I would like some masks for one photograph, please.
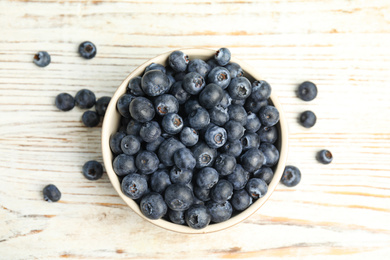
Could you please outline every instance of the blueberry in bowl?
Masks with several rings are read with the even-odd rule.
[[[102,151],[105,168],[113,187],[134,212],[144,219],[162,228],[181,233],[207,233],[219,231],[237,224],[254,214],[268,199],[280,181],[286,164],[288,140],[286,119],[281,106],[270,84],[262,79],[261,75],[253,68],[231,55],[229,50],[222,48],[218,51],[207,49],[181,49],[159,55],[136,68],[120,85],[109,103],[105,112],[102,129]],[[121,121],[127,121],[128,125],[120,132]]]

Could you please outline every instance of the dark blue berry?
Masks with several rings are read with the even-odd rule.
[[[316,98],[318,92],[317,88],[315,84],[309,81],[304,81],[306,82],[301,83],[298,88],[298,97],[305,101],[310,101]]]
[[[316,115],[311,111],[304,111],[306,112],[302,112],[299,119],[300,119],[300,124],[306,128],[310,128],[314,126],[316,122]]]
[[[277,148],[272,144],[268,143],[263,143],[260,145],[260,149],[263,154],[265,159],[264,164],[266,166],[270,167],[275,166],[279,159],[279,152]]]
[[[249,112],[247,118],[247,124],[245,126],[246,131],[249,132],[254,133],[258,131],[260,129],[261,125],[260,119],[257,117],[255,113]]]
[[[277,109],[273,106],[265,106],[261,108],[259,112],[259,117],[262,125],[268,127],[275,125],[279,120],[279,113]]]
[[[270,97],[271,93],[271,87],[269,83],[263,80],[258,80],[260,81],[254,81],[252,84],[252,98],[257,101],[266,100]]]
[[[39,52],[35,54],[33,60],[34,64],[35,64],[40,67],[45,67],[49,65],[51,61],[51,57],[48,52],[44,51],[39,51]]]
[[[214,68],[220,66],[216,60],[214,58],[214,57],[209,59],[205,62],[210,66],[210,71]]]
[[[131,119],[127,125],[126,129],[126,133],[129,135],[139,136],[140,130],[143,124],[133,119]]]
[[[126,118],[130,118],[131,117],[129,108],[131,101],[135,98],[133,95],[129,94],[124,94],[118,99],[117,104],[117,109],[120,114],[124,117]]]
[[[195,196],[202,201],[204,201],[205,202],[210,200],[210,192],[211,190],[206,188],[202,188],[198,186],[195,186],[193,191]]]
[[[161,135],[161,129],[159,125],[156,121],[150,121],[145,123],[141,126],[139,134],[143,141],[148,143],[153,142],[158,139]]]
[[[255,100],[252,96],[249,96],[245,101],[245,102],[244,106],[247,112],[258,113],[263,106],[267,106],[268,104],[268,100],[263,100],[259,101]]]
[[[102,96],[104,97],[99,98],[96,103],[95,105],[95,109],[99,116],[104,117],[106,111],[108,106],[111,99],[111,97],[106,96]]]
[[[168,113],[163,117],[162,122],[161,124],[164,131],[169,134],[173,135],[179,133],[182,129],[184,125],[183,120],[178,114],[174,113]]]
[[[230,219],[231,215],[232,215],[233,209],[229,201],[227,201],[220,203],[212,201],[209,201],[206,205],[209,211],[211,217],[211,221],[215,223],[218,223],[223,222],[229,219]]]
[[[155,115],[155,111],[152,102],[148,99],[144,97],[136,97],[131,101],[130,106],[130,111],[131,117],[140,122],[146,122],[152,120]]]
[[[144,93],[149,96],[158,96],[163,94],[169,90],[170,84],[169,80],[165,73],[160,70],[150,70],[143,75],[141,81],[141,86]]]
[[[219,180],[217,184],[211,189],[210,196],[213,201],[221,203],[226,201],[230,199],[233,194],[233,186],[231,182],[227,180],[222,179],[220,180]]]
[[[255,148],[259,148],[260,144],[260,141],[258,136],[256,133],[246,132],[243,137],[240,139],[242,146],[243,151],[250,150],[248,149]]]
[[[154,152],[156,152],[157,151],[159,147],[165,139],[161,136],[159,136],[155,141],[147,143],[145,147],[147,151]]]
[[[167,114],[168,113],[178,113],[179,109],[179,104],[177,99],[173,96],[169,94],[163,94],[155,99],[154,102],[156,112],[161,116],[163,116]]]
[[[97,126],[100,122],[100,118],[98,114],[94,111],[85,111],[82,116],[82,122],[83,122],[85,126],[89,127],[93,127]]]
[[[211,189],[218,181],[219,179],[219,175],[217,171],[214,168],[210,167],[204,167],[194,176],[194,180],[198,187],[207,189]]]
[[[242,145],[240,141],[241,140],[235,140],[231,141],[228,141],[221,149],[221,151],[225,153],[233,156],[234,157],[238,157],[242,152]]]
[[[121,143],[122,139],[126,136],[126,134],[122,132],[116,132],[110,136],[110,139],[109,143],[111,150],[114,154],[119,154],[123,152],[121,148]]]
[[[136,76],[138,77],[135,77],[130,80],[126,89],[126,93],[136,96],[144,96],[145,94],[142,89],[141,85],[141,81],[142,77],[140,76]]]
[[[268,184],[272,181],[274,174],[273,170],[271,168],[264,166],[254,172],[253,174],[254,178],[259,178],[263,180]]]
[[[214,165],[214,168],[218,171],[220,175],[225,176],[230,174],[235,170],[236,166],[236,160],[234,156],[224,153],[217,155]]]
[[[240,100],[236,99],[232,99],[231,105],[232,104],[242,106],[246,105],[245,104],[246,99],[242,99]]]
[[[160,146],[158,150],[158,156],[161,162],[165,164],[167,166],[172,166],[174,165],[173,158],[174,153],[178,150],[182,148],[185,148],[185,145],[176,139],[172,137],[170,138],[165,140]]]
[[[244,129],[243,125],[236,121],[230,120],[224,126],[227,133],[227,139],[230,141],[234,141],[239,139],[243,136],[245,132],[245,127]]]
[[[317,160],[322,163],[324,164],[328,164],[332,162],[333,158],[333,157],[332,153],[328,150],[320,150],[322,151],[318,152],[317,156]]]
[[[240,189],[242,190],[238,190],[234,191],[231,201],[232,206],[235,210],[240,211],[242,211],[246,209],[251,205],[253,200],[252,198],[245,189]]]
[[[191,72],[187,74],[186,74],[183,80],[182,86],[185,91],[192,95],[196,95],[202,91],[205,86],[205,81],[204,79],[199,73],[195,72]]]
[[[247,113],[244,108],[243,106],[231,104],[228,108],[229,119],[235,121],[239,122],[241,125],[245,126],[247,123]]]
[[[58,95],[57,95],[55,100],[55,104],[57,108],[63,111],[68,111],[74,108],[75,104],[75,100],[74,99],[70,94],[66,93],[62,93]]]
[[[205,136],[205,140],[208,146],[212,148],[219,148],[223,146],[226,143],[227,139],[227,133],[225,129],[221,127],[215,126],[211,126],[213,127],[208,128],[204,136]]]
[[[84,41],[86,42],[82,42],[79,46],[78,51],[81,56],[82,57],[86,59],[91,59],[95,57],[97,53],[97,51],[96,47],[93,43],[89,41]]]
[[[266,195],[267,191],[268,191],[268,187],[265,181],[261,179],[257,178],[253,178],[249,180],[245,188],[249,195],[254,199],[258,199]]]
[[[250,177],[250,174],[239,164],[237,164],[235,169],[234,170],[231,174],[227,176],[227,180],[232,183],[234,191],[235,190],[239,190],[244,188],[248,181]]]
[[[229,94],[233,100],[243,100],[250,96],[252,91],[252,87],[250,82],[247,78],[243,77],[237,77],[233,79],[232,79],[228,87]]]
[[[115,158],[113,162],[113,168],[115,173],[119,176],[124,176],[129,174],[134,173],[138,170],[137,169],[135,165],[135,161],[133,156],[128,155],[124,154],[121,154],[116,157]]]
[[[185,218],[185,211],[180,211],[168,210],[168,216],[171,222],[172,222],[176,224],[183,225],[186,223]]]
[[[209,114],[207,110],[203,108],[199,108],[191,112],[191,114],[189,114],[188,119],[189,125],[196,130],[199,130],[205,128],[210,122],[210,118]]]
[[[177,72],[176,74],[175,72],[174,78],[176,82],[183,81],[186,74],[185,72]]]
[[[206,206],[202,205],[192,205],[185,213],[185,219],[188,226],[195,229],[202,229],[209,225],[210,221],[211,221],[211,217]]]
[[[237,77],[241,77],[245,74],[244,73],[242,69],[239,64],[235,63],[230,63],[225,66],[225,67],[230,73],[230,75],[232,79]]]
[[[191,151],[187,148],[181,148],[174,153],[174,161],[176,166],[181,169],[190,169],[190,170],[194,169],[196,165],[196,161]]]
[[[183,211],[186,210],[193,204],[194,198],[193,194],[190,188],[185,185],[181,184],[172,184],[166,188],[164,195],[164,198],[166,203],[171,210],[179,211]]]
[[[157,170],[159,164],[159,160],[156,154],[152,152],[146,151],[142,151],[137,154],[135,161],[136,166],[139,171],[144,174],[150,174]]]
[[[124,153],[128,155],[133,155],[137,153],[140,149],[141,145],[140,141],[136,136],[132,135],[126,135],[121,141],[121,149],[123,152]]]
[[[199,73],[202,77],[204,77],[210,72],[211,68],[206,62],[200,59],[194,59],[188,62],[188,72],[195,72]]]
[[[190,147],[194,145],[198,142],[199,138],[199,136],[196,130],[189,127],[184,127],[180,133],[180,140],[185,146]]]
[[[163,193],[168,186],[171,185],[171,181],[167,170],[158,170],[151,175],[150,182],[150,187],[152,191],[160,193]]]
[[[168,60],[170,67],[174,70],[178,72],[182,72],[186,71],[189,60],[187,55],[180,51],[174,51],[169,55]]]
[[[206,143],[202,142],[198,142],[192,149],[193,154],[195,159],[196,159],[196,168],[201,168],[213,165],[214,162],[216,157],[217,153],[216,149],[213,149],[209,147]]]
[[[292,187],[297,185],[301,180],[301,173],[299,169],[297,167],[288,165],[288,166],[285,167],[281,180],[281,183],[288,187]]]
[[[229,49],[225,48],[221,48],[216,52],[214,57],[218,64],[222,66],[224,66],[228,64],[231,58],[231,54]]]
[[[213,123],[219,126],[223,126],[225,123],[229,121],[229,118],[228,109],[225,108],[219,105],[218,105],[207,111],[209,112],[210,120]]]
[[[257,131],[257,133],[259,137],[261,142],[271,143],[275,143],[278,137],[278,133],[276,127],[274,126],[270,126],[272,127],[261,127],[259,131]]]
[[[146,67],[145,70],[144,74],[149,71],[154,70],[159,70],[165,74],[166,74],[166,69],[163,65],[155,63],[152,63]]]
[[[58,188],[54,185],[52,184],[48,184],[50,185],[45,186],[43,190],[43,197],[45,201],[51,202],[55,202],[59,201],[61,197],[61,193]]]
[[[222,99],[224,95],[223,91],[218,85],[211,83],[207,85],[206,85],[204,89],[200,92],[199,97],[198,95],[200,105],[207,109],[210,109],[214,107],[219,104]]]
[[[170,171],[169,173],[170,179],[173,184],[188,184],[191,182],[193,175],[192,170],[190,169],[181,169],[176,166],[173,166]]]
[[[140,208],[143,215],[150,219],[159,219],[164,216],[167,212],[168,208],[163,198],[159,193],[152,192],[147,194],[141,199],[140,204]]]
[[[183,89],[183,82],[181,81],[176,81],[172,86],[170,89],[170,94],[174,96],[180,104],[183,104],[189,99],[191,95]]]
[[[148,188],[147,180],[139,174],[133,173],[132,174],[126,175],[123,179],[121,185],[122,192],[127,196],[132,199],[138,199],[140,198],[147,192]]]
[[[208,83],[214,83],[221,87],[222,89],[226,89],[229,85],[231,80],[230,73],[226,68],[222,67],[216,67],[212,69],[208,75],[207,78]]]
[[[241,163],[244,169],[249,172],[251,173],[255,171],[260,168],[263,164],[265,160],[265,158],[262,152],[256,148],[251,148],[246,152],[241,155]]]
[[[226,90],[223,90],[223,96],[219,104],[219,106],[221,106],[226,109],[231,105],[232,101],[232,99],[229,94]]]
[[[76,105],[80,108],[90,108],[94,106],[96,102],[96,98],[94,93],[91,91],[87,89],[82,89],[76,93],[75,99]]]
[[[185,112],[187,115],[192,114],[190,113],[198,108],[201,108],[202,107],[199,103],[197,99],[190,99],[184,104],[184,108]]]

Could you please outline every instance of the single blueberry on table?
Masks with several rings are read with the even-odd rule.
[[[243,100],[247,98],[251,95],[252,89],[251,83],[250,82],[247,78],[243,77],[237,77],[233,79],[232,79],[228,87],[229,94],[233,100]]]
[[[191,112],[188,117],[188,120],[190,127],[194,128],[195,130],[199,130],[205,128],[210,122],[210,116],[207,110],[203,108],[199,108]]]
[[[188,226],[195,229],[202,229],[209,225],[210,221],[211,221],[211,217],[206,206],[202,205],[192,205],[185,213],[185,219]]]
[[[181,184],[172,184],[167,187],[164,194],[164,198],[166,203],[171,210],[179,211],[183,211],[186,210],[193,204],[194,198],[193,194],[190,188],[185,185]]]
[[[219,126],[223,126],[225,123],[229,121],[229,118],[228,109],[223,107],[219,105],[218,105],[207,111],[209,112],[210,120],[213,123]]]
[[[118,111],[123,117],[127,118],[131,118],[129,108],[131,101],[136,97],[130,94],[123,94],[118,100],[116,106]]]
[[[111,97],[105,96],[103,96],[97,100],[95,105],[95,109],[99,116],[104,117],[106,111],[108,106],[111,99]]]
[[[89,180],[97,180],[101,178],[103,174],[103,166],[98,162],[93,160],[85,163],[82,168],[82,172],[85,178],[86,178]]]
[[[255,148],[259,148],[260,144],[259,136],[255,133],[248,132],[246,133],[245,133],[243,137],[240,139],[242,146],[243,151],[250,150],[248,149]]]
[[[232,197],[233,193],[233,186],[231,182],[227,180],[223,179],[222,179],[218,181],[218,182],[211,190],[210,195],[211,199],[216,202],[222,203],[228,200]]]
[[[305,111],[303,112],[302,112],[299,118],[301,125],[305,127],[306,128],[310,128],[314,126],[316,122],[316,115],[311,111]]]
[[[245,126],[246,131],[249,132],[254,133],[258,131],[260,129],[261,125],[260,119],[257,117],[255,113],[249,112],[247,118],[247,124]]]
[[[122,192],[127,196],[132,199],[138,199],[140,198],[147,192],[148,188],[147,180],[139,174],[135,173],[131,173],[133,174],[126,175],[123,179],[121,185]]]
[[[161,136],[159,136],[155,141],[147,143],[145,147],[146,150],[151,152],[155,152],[157,151],[159,147],[165,139]]]
[[[170,94],[174,96],[177,100],[179,104],[183,104],[189,99],[191,95],[186,91],[183,88],[183,82],[181,81],[176,81],[172,86],[170,89]]]
[[[304,81],[306,82],[301,83],[298,88],[298,97],[302,99],[304,101],[310,101],[316,98],[318,92],[317,88],[315,84],[309,81]]]
[[[135,164],[137,168],[141,173],[146,174],[150,174],[156,171],[160,162],[156,154],[152,152],[146,151],[142,151],[137,154],[135,161]]]
[[[145,94],[142,89],[141,85],[141,81],[142,77],[140,76],[136,76],[138,77],[135,77],[130,80],[126,89],[126,93],[129,94],[136,96],[144,96]]]
[[[133,119],[132,120],[131,118],[126,127],[126,133],[129,135],[139,136],[140,130],[143,124]]]
[[[210,148],[206,143],[202,142],[198,142],[191,150],[193,154],[196,161],[196,168],[201,168],[209,166],[212,166],[215,160],[217,153],[216,149]]]
[[[236,63],[230,63],[225,66],[225,67],[230,73],[230,75],[232,79],[237,77],[241,77],[245,74],[244,73],[240,65]]]
[[[264,166],[272,167],[273,166],[278,162],[279,158],[279,152],[276,147],[272,144],[268,143],[262,143],[260,146],[260,150],[263,154],[265,159],[264,164]]]
[[[237,105],[233,104],[228,107],[228,109],[229,119],[238,122],[244,126],[247,124],[247,113],[242,105]]]
[[[225,129],[221,127],[215,126],[211,126],[213,127],[208,128],[205,134],[205,140],[209,147],[210,146],[212,148],[219,148],[223,146],[226,143],[227,139],[227,134]]]
[[[177,72],[182,72],[186,71],[189,61],[188,56],[181,51],[175,51],[171,53],[168,58],[168,62],[171,68]]]
[[[241,164],[245,170],[251,173],[255,171],[260,168],[263,164],[265,160],[264,154],[258,149],[256,148],[252,148],[250,149],[241,155]]]
[[[210,189],[217,183],[219,179],[219,175],[217,171],[214,168],[210,167],[204,167],[194,176],[194,180],[198,187],[206,189]]]
[[[229,141],[221,148],[220,148],[222,152],[226,153],[227,154],[231,155],[234,157],[238,157],[242,152],[242,146],[241,141],[236,139],[237,140]]]
[[[185,217],[185,211],[178,211],[170,210],[169,208],[168,212],[168,216],[171,222],[172,222],[176,224],[182,225],[186,224]]]
[[[98,114],[94,111],[85,111],[82,116],[82,121],[85,126],[89,127],[93,127],[97,126],[100,122],[100,118]]]
[[[130,111],[131,117],[136,120],[143,123],[152,120],[155,115],[155,111],[152,102],[148,99],[144,97],[136,97],[131,101],[129,109]]]
[[[169,94],[163,94],[155,99],[154,102],[155,109],[158,115],[163,116],[167,114],[168,113],[178,113],[179,109],[179,103],[177,99],[173,96]]]
[[[268,127],[272,126],[279,122],[279,111],[273,106],[265,106],[261,108],[259,112],[259,117],[262,125]]]
[[[245,189],[240,189],[242,190],[238,190],[234,191],[231,201],[232,206],[235,210],[240,211],[242,211],[246,209],[251,205],[253,200],[252,198]]]
[[[165,73],[159,70],[150,70],[143,75],[141,81],[141,86],[143,91],[146,95],[154,97],[154,96],[158,96],[163,94],[169,90],[170,84],[169,80]]]
[[[172,136],[171,138],[164,140],[160,146],[159,147],[158,152],[158,156],[161,162],[167,166],[173,166],[174,164],[173,157],[175,152],[180,149],[185,147],[185,145]]]
[[[152,175],[150,179],[150,187],[152,191],[160,193],[163,193],[168,186],[172,184],[167,170],[156,170]]]
[[[262,167],[254,172],[253,175],[254,178],[259,178],[263,180],[268,184],[272,181],[274,174],[273,170],[269,167],[263,166]]]
[[[45,51],[39,51],[39,52],[35,54],[33,60],[34,64],[40,67],[45,67],[49,65],[51,61],[51,57],[49,53]]]
[[[194,169],[196,165],[196,161],[191,151],[187,148],[181,148],[174,153],[174,161],[176,166],[181,169],[190,169],[190,170]]]
[[[75,100],[70,94],[66,93],[61,93],[55,97],[55,104],[57,108],[63,111],[68,111],[74,108],[75,104]]]
[[[133,135],[128,135],[121,139],[121,150],[122,150],[124,154],[130,155],[134,155],[135,154],[140,150],[141,146],[140,140],[135,136]]]
[[[255,178],[253,178],[249,180],[245,188],[249,195],[254,199],[258,199],[266,195],[267,191],[268,191],[268,187],[265,181],[261,179]]]
[[[195,186],[193,190],[195,196],[202,201],[205,202],[210,200],[210,193],[211,189],[204,188],[198,187],[200,186]]]
[[[162,122],[161,124],[164,131],[169,134],[173,135],[179,133],[182,129],[184,125],[184,123],[182,117],[175,113],[168,113],[163,117]]]
[[[91,59],[95,57],[97,53],[97,49],[95,45],[92,42],[88,41],[84,41],[86,42],[82,42],[79,46],[78,51],[81,56],[82,57],[86,59]]]
[[[182,86],[185,91],[192,95],[196,95],[202,91],[205,86],[205,81],[204,79],[199,73],[195,72],[191,72],[186,74],[183,80]]]
[[[92,107],[94,106],[96,102],[96,98],[94,93],[91,91],[87,89],[82,89],[76,93],[75,99],[76,105],[80,108],[84,109],[87,108],[87,109]]]
[[[190,147],[195,145],[198,141],[199,140],[199,136],[196,130],[192,128],[188,127],[184,127],[180,133],[180,140],[185,146]]]
[[[167,212],[168,208],[161,194],[155,192],[151,192],[142,197],[142,198],[140,202],[140,208],[143,215],[150,219],[156,220],[162,218]]]
[[[214,107],[219,104],[222,99],[224,95],[223,91],[218,85],[211,83],[207,85],[206,85],[204,89],[200,92],[199,97],[198,95],[200,105],[206,109],[210,109]]]
[[[224,66],[228,64],[231,58],[231,54],[229,49],[225,48],[221,48],[216,52],[214,57],[218,64],[222,66]]]
[[[208,75],[207,78],[208,83],[213,83],[219,86],[223,89],[226,89],[230,83],[231,80],[230,73],[226,68],[222,67],[216,67],[212,69]]]
[[[148,143],[156,141],[161,135],[161,129],[159,124],[155,121],[150,121],[145,123],[141,126],[139,134],[143,141]]]
[[[215,223],[218,223],[223,222],[229,219],[230,219],[231,215],[232,215],[233,211],[232,205],[227,201],[220,203],[210,200],[212,201],[210,201],[206,203],[206,207],[207,207],[211,216],[211,221]]]
[[[190,183],[192,179],[193,175],[192,170],[190,169],[181,169],[176,166],[173,166],[170,171],[169,173],[170,179],[173,184],[183,184],[185,185]]]
[[[121,155],[116,156],[113,162],[113,169],[115,173],[119,176],[124,176],[129,174],[134,173],[138,170],[137,169],[135,165],[135,161],[133,156],[128,155],[124,154],[119,154]]]
[[[250,174],[239,164],[237,164],[236,167],[232,173],[226,177],[227,180],[232,183],[234,191],[235,190],[239,190],[244,188],[248,181],[250,177]]]
[[[61,197],[61,193],[58,188],[54,185],[52,184],[48,184],[50,185],[45,186],[43,190],[43,197],[45,201],[51,202],[55,202],[59,201]]]
[[[332,162],[333,158],[333,157],[332,153],[328,150],[320,150],[322,151],[318,152],[317,156],[317,160],[322,163],[324,164],[328,164]]]
[[[116,132],[110,136],[110,140],[109,143],[111,151],[115,154],[120,154],[123,152],[121,148],[121,143],[122,139],[126,136],[126,134],[122,132]]]
[[[206,62],[200,59],[194,59],[188,62],[188,72],[195,72],[199,73],[202,77],[204,77],[210,72],[211,68]]]
[[[166,74],[166,69],[163,65],[155,63],[152,63],[146,67],[144,73],[144,74],[149,71],[154,70],[159,70],[165,74]]]
[[[277,130],[275,126],[270,126],[272,127],[261,127],[259,131],[256,132],[258,135],[260,139],[260,142],[264,142],[274,144],[278,137],[278,133]]]
[[[300,170],[297,167],[289,165],[285,167],[281,180],[281,183],[288,187],[293,187],[297,185],[301,180],[301,174]]]
[[[254,81],[252,84],[252,97],[255,101],[259,101],[266,100],[270,97],[272,89],[269,83],[263,80],[258,80],[260,81]]]
[[[225,176],[231,174],[235,170],[237,163],[235,157],[231,155],[224,153],[217,155],[214,165],[214,168],[218,171],[220,175]]]

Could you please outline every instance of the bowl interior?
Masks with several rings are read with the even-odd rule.
[[[257,200],[247,209],[224,222],[215,224],[211,224],[205,228],[200,230],[193,229],[187,226],[175,224],[162,219],[156,220],[152,220],[145,217],[140,210],[138,204],[122,193],[119,179],[113,169],[112,164],[114,157],[109,146],[109,140],[111,135],[117,132],[120,124],[120,115],[116,108],[116,104],[120,96],[126,92],[126,88],[131,78],[142,75],[146,67],[152,63],[158,63],[163,65],[167,65],[167,58],[171,52],[160,55],[146,62],[134,70],[120,85],[112,98],[105,115],[102,130],[102,149],[103,159],[106,171],[112,184],[119,195],[129,206],[134,211],[140,216],[146,220],[156,225],[169,230],[184,233],[207,233],[222,230],[232,226],[244,220],[257,211],[265,202],[270,196],[275,189],[281,178],[285,165],[287,157],[288,139],[286,120],[281,106],[275,94],[275,90],[272,91],[270,99],[272,104],[277,108],[280,114],[280,121],[276,126],[278,130],[278,139],[275,144],[280,153],[279,163],[274,168],[274,177],[269,185],[267,194],[263,197]],[[206,60],[210,58],[214,55],[215,51],[208,49],[182,49],[182,51],[188,55],[190,60],[196,58]],[[250,66],[239,60],[232,57],[231,62],[235,62],[239,64],[244,71],[244,76],[251,81],[261,79],[260,75]]]

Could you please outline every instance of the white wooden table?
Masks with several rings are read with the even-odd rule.
[[[0,117],[0,259],[48,259],[59,258],[82,259],[122,258],[149,259],[250,258],[261,259],[390,259],[390,4],[388,0],[358,1],[227,1],[223,0],[147,1],[0,1]],[[204,47],[217,49],[222,46],[229,47],[235,56],[254,66],[272,86],[280,99],[288,118],[290,143],[288,163],[300,168],[303,175],[302,182],[293,189],[279,185],[269,201],[254,215],[244,222],[228,230],[205,235],[186,235],[169,232],[146,222],[132,212],[117,195],[106,176],[95,182],[86,180],[81,173],[81,167],[88,159],[102,161],[100,149],[100,128],[88,129],[81,124],[82,110],[76,108],[66,113],[58,111],[53,103],[55,96],[61,92],[75,93],[82,88],[90,88],[99,97],[112,94],[127,74],[143,62],[160,53],[184,47]],[[314,101],[306,103],[296,97],[295,93],[298,83],[309,79],[318,85],[319,95]],[[93,60],[83,60],[77,53],[78,44],[88,39],[97,45],[98,53]],[[42,199],[42,188],[49,183],[57,185],[63,193],[61,201],[49,204]],[[319,118],[313,129],[305,129],[296,122],[299,112],[312,109]],[[52,62],[47,68],[39,68],[32,63],[33,56],[39,49],[51,53]],[[334,153],[334,162],[326,167],[316,162],[315,153],[325,147]]]

